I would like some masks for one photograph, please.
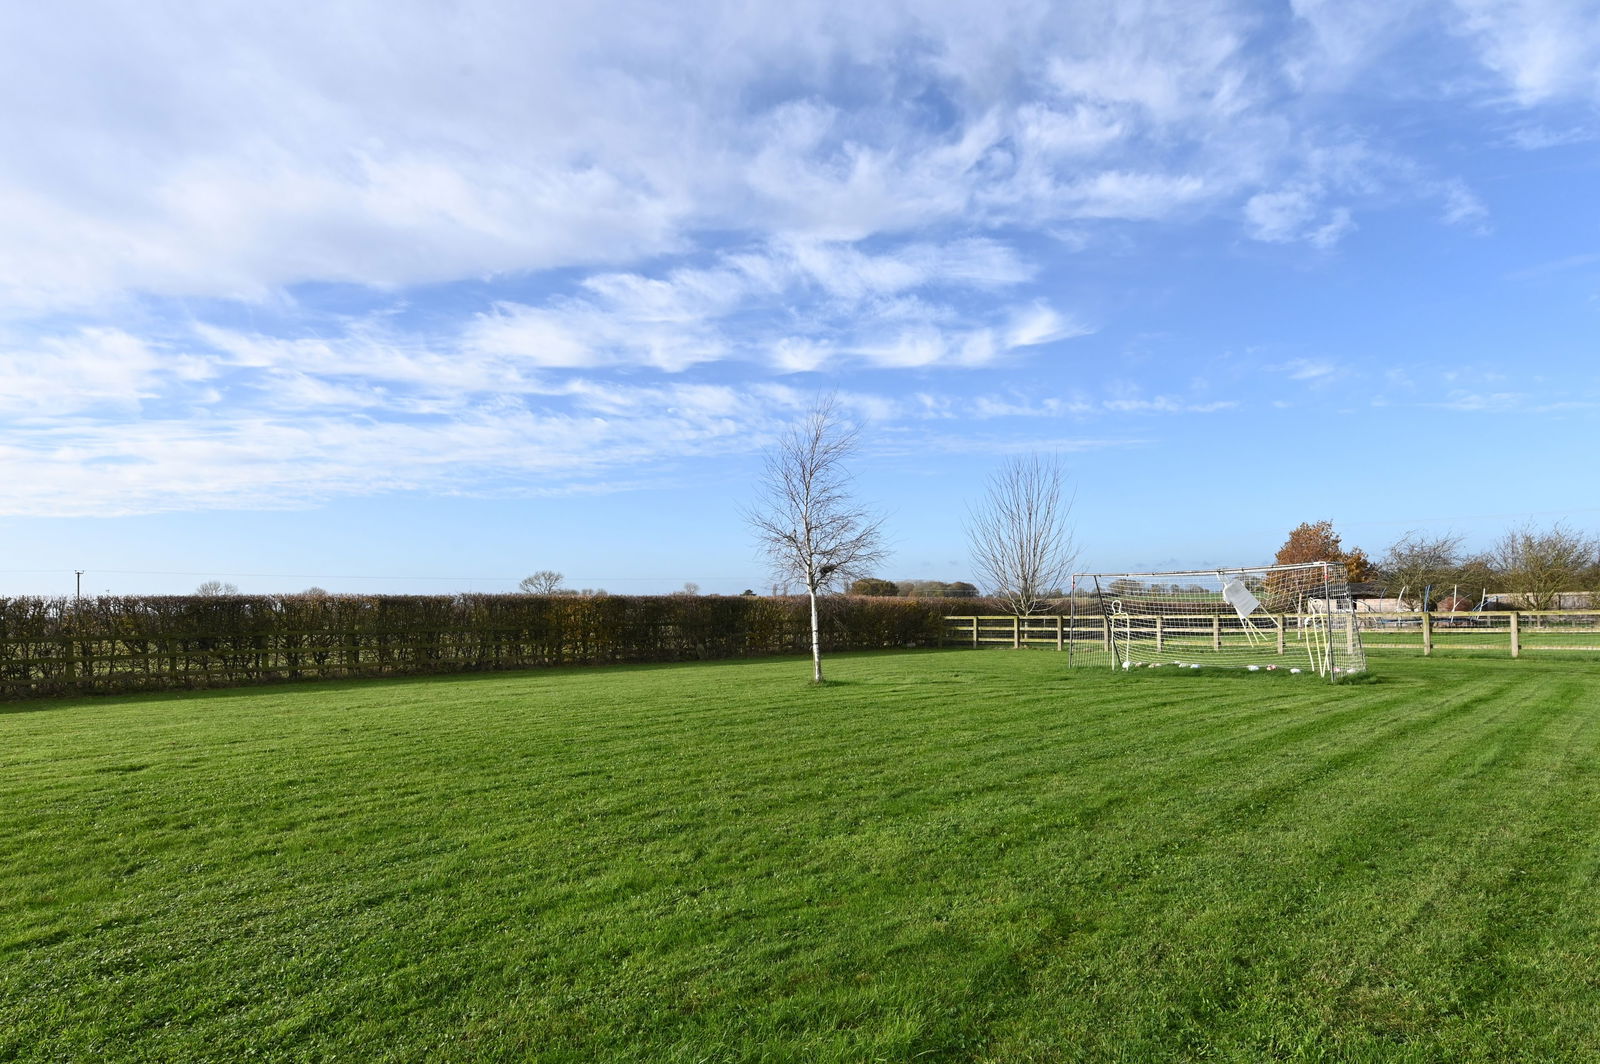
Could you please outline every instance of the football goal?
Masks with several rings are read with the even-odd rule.
[[[1074,604],[1085,595],[1102,616],[1102,630],[1113,668],[1172,667],[1226,667],[1253,670],[1286,670],[1334,678],[1365,670],[1365,659],[1345,570],[1338,562],[1311,563],[1177,572],[1080,574],[1074,577]]]

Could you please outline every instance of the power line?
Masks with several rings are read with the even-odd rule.
[[[92,568],[80,572],[108,575],[151,575],[197,577],[228,577],[272,579],[385,580],[418,580],[464,582],[520,581],[525,576],[442,576],[407,574],[376,575],[363,574],[267,573],[251,572],[143,570]],[[583,581],[635,582],[684,580],[686,576],[682,572],[670,575],[654,576],[606,576],[580,575]],[[0,569],[0,573],[13,574],[55,574],[80,571],[60,569]],[[708,575],[688,574],[687,578],[695,580],[748,580],[750,575]]]
[[[1600,508],[1577,508],[1570,509],[1539,511],[1520,511],[1503,513],[1385,519],[1341,522],[1346,525],[1409,525],[1432,524],[1454,521],[1527,518],[1534,517],[1563,516],[1586,513],[1600,513]]]

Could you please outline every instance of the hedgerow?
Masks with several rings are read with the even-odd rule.
[[[806,601],[798,597],[465,595],[445,596],[109,596],[83,600],[31,597],[0,599],[0,698],[238,685],[286,680],[711,659],[808,651],[809,617]],[[822,633],[825,651],[935,645],[947,612],[994,612],[994,604],[981,601],[844,596],[824,600]]]

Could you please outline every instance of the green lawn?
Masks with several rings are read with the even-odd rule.
[[[0,716],[0,1060],[821,1061],[1057,1060],[1584,1061],[1600,1058],[1600,664],[1566,659],[1380,659],[1375,682],[1334,686],[1287,674],[1068,671],[1056,652],[987,650],[836,657],[829,687],[808,687],[805,660],[555,671],[28,704]]]

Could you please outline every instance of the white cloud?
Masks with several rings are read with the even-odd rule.
[[[1274,242],[1286,242],[1298,239],[1315,216],[1318,208],[1319,190],[1302,183],[1270,192],[1261,192],[1251,197],[1245,204],[1245,215],[1252,236],[1259,240]]]
[[[44,337],[31,344],[16,342],[0,346],[0,413],[9,418],[26,420],[79,415],[97,411],[124,416],[136,412],[143,401],[157,397],[167,387],[193,385],[211,375],[203,361],[161,352],[152,343],[115,328],[84,328],[65,335]]]
[[[1291,380],[1318,382],[1325,381],[1341,373],[1340,367],[1334,363],[1323,360],[1303,359],[1290,360],[1286,363],[1268,368],[1283,373]]]
[[[1514,102],[1525,107],[1551,101],[1576,98],[1591,104],[1600,103],[1600,6],[1592,0],[1453,0],[1460,30],[1473,42],[1483,63],[1503,80]]]
[[[552,300],[543,306],[503,303],[474,319],[463,340],[463,350],[477,357],[506,357],[549,369],[642,366],[679,373],[701,363],[734,359],[761,362],[782,373],[809,372],[855,360],[890,368],[985,366],[1006,351],[1081,335],[1087,331],[1042,301],[1019,306],[1001,302],[992,310],[964,313],[951,302],[964,289],[990,293],[1027,282],[1035,271],[1009,247],[994,240],[971,238],[944,243],[910,242],[870,252],[839,242],[789,240],[721,255],[712,266],[676,269],[659,278],[612,272],[582,280],[580,295]]]
[[[1072,337],[1088,335],[1091,331],[1046,304],[1036,303],[1026,307],[1017,308],[1012,315],[1004,342],[1007,347],[1014,348],[1034,346]]]
[[[720,241],[826,248],[948,225],[1007,226],[1121,221],[1154,222],[1277,195],[1309,145],[1338,142],[1344,133],[1285,92],[1282,70],[1311,53],[1325,68],[1351,66],[1370,44],[1424,29],[1426,5],[1296,3],[1303,40],[1280,37],[1259,7],[1231,0],[882,6],[823,2],[755,15],[716,4],[674,4],[671,19],[612,0],[554,10],[490,1],[467,9],[401,8],[348,0],[330,11],[274,12],[231,1],[208,6],[205,17],[100,4],[67,12],[40,6],[18,16],[0,42],[0,63],[28,90],[0,101],[11,140],[31,147],[0,158],[0,315],[89,307],[140,293],[253,300],[313,280],[390,288],[566,267],[626,266]],[[1451,20],[1523,103],[1595,95],[1600,35],[1586,0],[1457,1]],[[973,270],[1008,269],[981,237],[970,245]],[[895,285],[894,262],[866,262],[890,275],[839,277],[839,284]],[[1343,91],[1304,77],[1294,93]]]
[[[182,11],[91,2],[86,6],[21,5],[0,37],[0,60],[17,90],[0,100],[13,151],[0,154],[0,322],[0,446],[18,473],[0,492],[23,513],[270,505],[337,493],[532,480],[565,491],[676,455],[746,450],[799,401],[774,380],[899,369],[931,382],[918,401],[859,393],[855,408],[897,418],[1199,414],[1228,408],[1205,393],[974,397],[972,381],[941,394],[938,374],[1074,355],[1062,342],[1090,331],[1068,307],[1117,304],[1051,270],[1050,256],[1136,248],[1147,233],[1223,218],[1253,239],[1312,249],[1334,247],[1377,209],[1420,206],[1448,224],[1486,231],[1487,205],[1463,180],[1412,156],[1420,141],[1373,115],[1393,97],[1422,116],[1491,114],[1495,137],[1533,145],[1569,142],[1600,98],[1600,22],[1592,0],[1295,0],[1291,16],[1248,0],[860,4],[640,6],[615,0],[537,9],[500,0],[447,8],[347,0],[314,9],[267,9],[230,0]],[[1301,359],[1280,371],[1314,385],[1339,376],[1331,364]]]
[[[1358,76],[1367,76],[1376,68],[1383,72],[1385,53],[1398,44],[1406,32],[1415,29],[1428,5],[1427,0],[1292,0],[1291,7],[1298,22],[1299,35],[1291,43],[1284,62],[1287,75],[1303,90],[1333,90],[1345,88]]]
[[[1510,141],[1519,148],[1534,151],[1592,141],[1600,138],[1600,131],[1591,126],[1553,126],[1540,123],[1521,125],[1510,134]]]
[[[1335,207],[1324,223],[1313,228],[1307,234],[1307,240],[1314,246],[1320,248],[1328,248],[1339,242],[1344,236],[1356,228],[1350,209],[1346,207]]]

